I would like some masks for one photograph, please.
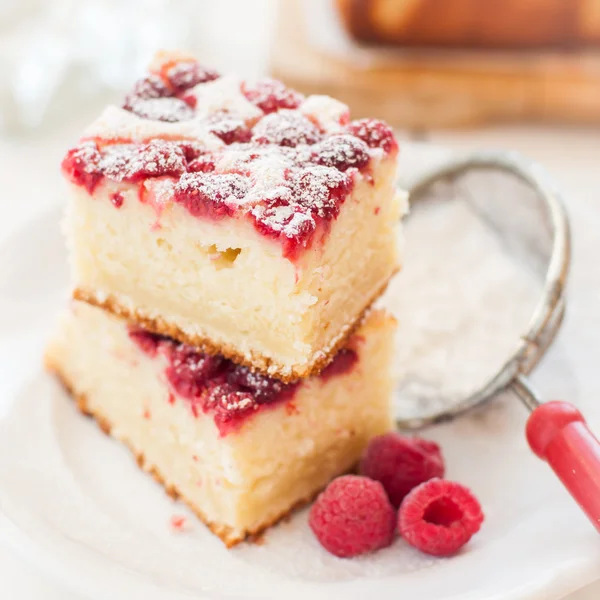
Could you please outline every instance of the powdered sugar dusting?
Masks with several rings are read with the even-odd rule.
[[[362,140],[372,149],[379,149],[387,153],[391,153],[397,151],[398,145],[392,130],[388,125],[381,121],[374,119],[361,119],[356,121],[351,122],[347,128],[348,132]]]
[[[267,114],[282,109],[294,109],[298,107],[304,99],[303,95],[289,88],[279,81],[267,78],[253,83],[246,82],[242,84],[242,90],[246,98]]]
[[[159,217],[165,208],[171,202],[175,185],[173,179],[158,177],[160,178],[148,179],[143,182],[143,187],[145,191],[143,198],[144,202],[151,205]]]
[[[226,112],[218,112],[210,116],[208,120],[210,124],[209,126],[210,132],[220,138],[227,145],[237,142],[242,143],[250,141],[252,133],[243,120]]]
[[[370,156],[369,149],[365,142],[351,135],[343,134],[326,138],[315,147],[311,156],[311,160],[322,165],[334,167],[341,171],[345,171],[350,168],[362,169],[367,166],[370,160]]]
[[[314,219],[308,212],[304,212],[290,205],[276,205],[271,207],[257,206],[252,209],[252,213],[256,218],[260,222],[273,231],[281,234],[288,238],[292,239],[314,231],[316,224]]]
[[[259,119],[263,113],[242,94],[241,87],[241,80],[232,76],[228,76],[196,86],[188,92],[196,98],[196,118],[204,118],[216,112],[227,112],[245,121],[251,121]]]
[[[202,67],[196,60],[183,60],[170,65],[165,70],[165,75],[171,86],[175,91],[180,92],[187,90],[199,84],[217,79],[219,75],[216,71]]]
[[[180,175],[185,171],[185,159],[183,151],[176,143],[159,140],[155,140],[143,145],[117,145],[107,146],[99,163],[100,168],[108,178],[118,181],[135,181],[147,177],[155,177],[167,175],[175,176]]]
[[[279,172],[294,168],[297,162],[292,150],[281,148],[271,145],[241,144],[233,144],[228,147],[227,152],[219,153],[215,158],[216,170],[225,172],[230,171],[250,174],[254,173],[256,178],[263,176],[273,177],[272,173],[266,174],[269,168],[277,172],[276,178],[280,176]]]
[[[291,202],[291,190],[289,186],[287,175],[292,168],[293,163],[289,158],[270,147],[270,148],[260,153],[257,158],[246,165],[247,171],[251,179],[252,185],[249,195],[248,201],[252,204],[262,201],[270,202],[276,200],[287,202]]]
[[[170,97],[145,99],[141,98],[136,98],[131,100],[128,105],[128,109],[136,115],[145,119],[160,121],[173,122],[186,121],[192,119],[194,115],[193,109],[185,102],[178,98]]]
[[[297,111],[289,110],[282,110],[278,112],[269,114],[262,118],[254,128],[254,139],[260,143],[275,144],[280,146],[295,147],[301,144],[312,144],[318,141],[321,136],[317,127],[306,117]]]
[[[209,216],[215,218],[220,218],[224,216],[234,216],[239,206],[243,204],[249,187],[248,179],[238,174],[200,173],[187,173],[182,176],[174,189],[174,201],[185,206],[193,216]]]
[[[145,186],[143,179],[169,177],[174,178],[173,201],[182,205],[194,216],[218,218],[247,216],[262,234],[282,241],[284,255],[291,258],[298,250],[309,246],[313,235],[320,226],[325,234],[357,179],[363,177],[371,181],[373,164],[383,157],[382,145],[392,146],[395,142],[390,129],[378,121],[348,123],[347,106],[324,96],[306,98],[277,81],[266,79],[249,85],[234,77],[222,77],[188,57],[164,54],[155,65],[155,70],[137,83],[122,109],[109,107],[85,134],[92,140],[69,152],[63,164],[64,171],[73,183],[84,186],[91,194],[103,177],[118,182],[139,183],[139,198],[156,185]],[[161,207],[167,203],[168,187],[157,195]]]
[[[325,95],[312,95],[305,100],[299,107],[300,112],[317,120],[324,130],[334,133],[342,130],[342,126],[349,122],[349,107],[345,104],[335,99]]]
[[[177,122],[156,121],[142,118],[119,107],[109,106],[103,112],[101,116],[84,131],[84,139],[93,138],[104,141],[119,140],[128,140],[138,143],[146,142],[154,138],[177,139],[191,139],[208,150],[216,150],[224,146],[223,141],[211,133],[206,122],[195,118],[187,121]]]
[[[292,193],[297,203],[312,210],[320,217],[327,218],[331,216],[337,216],[340,201],[344,199],[352,184],[352,180],[349,176],[330,167],[322,166],[310,166],[293,173],[291,181]]]

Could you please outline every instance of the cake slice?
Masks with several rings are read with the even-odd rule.
[[[157,58],[148,76],[137,83],[121,108],[109,107],[65,156],[62,169],[72,188],[66,221],[76,298],[102,307],[150,330],[193,345],[210,354],[218,354],[288,382],[319,372],[333,357],[400,264],[397,242],[399,220],[406,198],[394,188],[398,147],[392,131],[383,123],[373,120],[350,121],[347,106],[326,96],[305,97],[271,79],[249,83],[202,68],[195,60],[180,55],[164,54]]]
[[[143,468],[153,474],[171,494],[181,497],[228,547],[276,522],[297,505],[309,500],[333,478],[353,467],[370,438],[392,429],[390,362],[395,321],[382,311],[371,311],[322,374],[290,385],[253,372],[224,358],[203,354],[194,348],[130,325],[104,310],[75,300],[69,312],[65,314],[58,334],[47,350],[46,362],[73,395],[82,411],[95,417],[104,430],[130,447]]]

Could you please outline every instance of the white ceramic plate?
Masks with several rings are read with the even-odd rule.
[[[427,433],[443,445],[449,467],[448,476],[470,485],[482,501],[487,518],[484,528],[463,553],[452,559],[436,560],[425,557],[398,540],[392,548],[361,559],[339,560],[325,553],[308,533],[305,510],[267,534],[263,545],[244,545],[229,551],[137,468],[130,454],[78,414],[67,397],[41,369],[42,346],[66,297],[66,261],[56,210],[37,219],[0,245],[0,534],[27,558],[87,597],[119,600],[209,598],[363,599],[369,596],[411,600],[556,600],[600,576],[600,545],[595,532],[543,464],[531,456],[523,439],[524,411],[514,399],[501,398],[484,411]],[[584,409],[593,427],[600,431],[600,381],[596,357],[600,344],[600,272],[598,268],[600,209],[572,201],[569,205],[575,236],[575,257],[570,288],[569,315],[560,337],[533,378],[542,392],[576,402]],[[404,166],[412,170],[430,165],[443,154],[423,147],[405,151]],[[189,531],[175,534],[168,525],[171,515],[188,515]]]

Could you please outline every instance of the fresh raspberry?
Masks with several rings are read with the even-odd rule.
[[[408,493],[418,485],[432,478],[444,476],[444,463],[439,446],[434,442],[414,437],[408,437],[395,433],[388,433],[372,439],[361,460],[360,469],[361,474],[382,483],[392,504],[397,508]]]
[[[479,530],[484,518],[480,504],[468,488],[456,482],[435,478],[420,485],[410,492],[401,505],[398,517],[398,526],[400,534],[410,545],[428,554],[436,556],[448,556],[455,553],[470,540],[473,535]]]
[[[309,525],[322,546],[331,553],[342,558],[355,556],[388,546],[393,542],[395,523],[395,512],[386,495],[384,488],[380,483],[361,476],[347,475],[335,479],[318,498],[310,510]]]

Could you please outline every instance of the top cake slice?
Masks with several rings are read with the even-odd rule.
[[[61,166],[73,189],[66,220],[76,298],[117,313],[155,332],[169,336],[287,381],[314,374],[326,365],[399,266],[396,229],[406,199],[394,189],[398,145],[389,126],[375,120],[350,121],[347,106],[327,96],[305,97],[272,79],[250,83],[206,69],[189,56],[162,53],[156,58],[148,75],[137,83],[121,108],[110,106],[85,132],[79,144],[68,151]]]

